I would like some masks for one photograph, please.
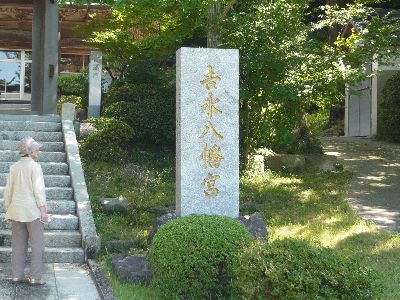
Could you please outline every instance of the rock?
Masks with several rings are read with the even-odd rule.
[[[286,155],[281,155],[285,170],[292,171],[300,171],[304,169],[305,167],[305,159],[303,155],[289,154],[284,154]]]
[[[151,230],[147,239],[148,246],[149,245],[150,245],[154,237],[154,236],[160,227],[161,226],[169,221],[170,221],[177,218],[176,214],[174,213],[168,213],[156,219],[156,220],[153,224],[153,226]]]
[[[138,242],[132,239],[127,239],[125,240],[111,240],[107,242],[107,250],[111,252],[125,253],[126,252],[131,248],[139,247]]]
[[[244,224],[249,231],[254,237],[255,239],[260,240],[268,240],[268,232],[266,226],[262,217],[260,213],[257,212],[251,215],[240,216],[238,219],[242,224]]]
[[[100,238],[96,235],[89,235],[84,238],[84,240],[83,244],[85,253],[87,258],[91,259],[93,258],[94,259],[96,255],[100,250],[101,246],[101,243]]]
[[[271,170],[272,171],[283,171],[284,169],[284,164],[282,159],[280,155],[271,155],[269,156],[265,156],[264,159],[265,169]]]
[[[146,254],[126,255],[118,254],[113,256],[111,264],[113,270],[115,274],[119,280],[137,284],[145,284],[150,282],[152,277],[152,273],[150,269],[148,263]]]
[[[337,161],[337,157],[332,155],[318,154],[314,155],[307,155],[305,156],[306,166],[307,170],[312,171],[320,171],[324,172],[329,171],[335,171],[336,169]]]
[[[95,129],[94,125],[91,123],[80,123],[80,132],[79,136],[82,138],[89,136]]]
[[[110,212],[126,212],[128,209],[128,201],[125,199],[121,197],[119,198],[102,198],[101,197],[100,202],[104,210]]]
[[[274,154],[276,155],[272,155],[264,157],[265,168],[270,170],[273,171],[302,171],[305,167],[305,159],[303,155],[291,154]]]

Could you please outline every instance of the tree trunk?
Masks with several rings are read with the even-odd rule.
[[[241,143],[240,147],[241,159],[241,168],[240,166],[241,171],[245,171],[247,168],[250,151],[251,146],[250,143],[250,130],[249,109],[248,100],[243,100],[243,103],[240,110],[241,118],[241,135],[242,135],[240,139]]]
[[[208,27],[207,38],[207,47],[210,48],[217,48],[220,44],[218,28],[218,23],[220,12],[220,4],[218,3],[213,3],[210,7],[208,13],[208,18],[207,22]]]

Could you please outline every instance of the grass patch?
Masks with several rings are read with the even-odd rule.
[[[275,173],[267,172],[261,175],[246,175],[241,178],[240,184],[241,214],[259,211],[263,216],[268,228],[271,241],[286,238],[303,238],[313,243],[332,248],[342,255],[360,261],[363,265],[370,266],[378,276],[378,284],[382,286],[382,299],[400,299],[400,290],[398,286],[400,279],[400,236],[380,230],[376,226],[361,219],[349,206],[345,198],[352,175],[347,171],[316,174],[307,173],[303,174]],[[172,152],[158,150],[142,152],[136,150],[124,164],[85,163],[85,172],[98,232],[102,240],[102,249],[99,258],[109,276],[114,289],[120,299],[157,299],[157,292],[152,288],[120,283],[111,273],[109,268],[110,254],[106,248],[106,242],[111,239],[130,238],[142,241],[140,249],[131,249],[131,252],[146,250],[145,240],[155,218],[174,208],[175,202],[175,189],[174,156]],[[117,197],[124,196],[130,202],[130,210],[126,215],[105,213],[99,205],[99,198],[104,197]]]

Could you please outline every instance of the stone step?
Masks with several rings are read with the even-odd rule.
[[[40,162],[65,162],[66,160],[66,153],[64,152],[40,152],[40,154],[37,160],[35,161]],[[18,151],[2,150],[0,150],[0,161],[3,162],[15,162],[19,160],[20,159],[20,155]]]
[[[44,235],[45,247],[60,248],[77,247],[81,247],[82,240],[81,239],[81,235],[78,231],[56,230],[45,230]],[[4,229],[0,231],[0,247],[11,247],[11,230]]]
[[[43,152],[63,152],[64,150],[64,143],[62,142],[42,142],[43,145],[40,150]],[[4,140],[0,140],[0,149],[3,150],[8,150],[17,151],[18,147],[19,141]]]
[[[0,131],[31,131],[46,132],[50,132],[61,131],[61,123],[57,122],[53,122],[31,121],[13,121],[1,120],[0,118]]]
[[[74,200],[54,200],[48,199],[47,203],[46,204],[48,213],[51,214],[62,214],[60,215],[67,214],[75,214],[76,212],[76,204]],[[4,213],[4,200],[0,198],[0,213]]]
[[[68,175],[68,165],[67,163],[55,162],[40,162],[44,175]],[[0,173],[9,173],[9,170],[10,166],[15,162],[0,162]]]
[[[78,230],[79,226],[79,221],[77,216],[73,215],[51,215],[51,222],[47,224],[44,225],[44,228],[48,230]],[[11,223],[5,220],[5,215],[4,213],[0,215],[0,229],[11,229]]]
[[[70,187],[71,185],[71,179],[69,175],[45,175],[44,178],[46,187]],[[7,180],[8,173],[0,173],[0,186],[1,186],[5,187]]]
[[[57,115],[16,115],[0,114],[0,120],[5,121],[22,121],[41,122],[61,122],[61,117]]]
[[[43,142],[61,142],[63,141],[63,137],[62,132],[46,132],[24,131],[6,131],[2,130],[4,131],[0,131],[0,139],[3,140],[16,140],[18,141],[25,137],[29,136],[36,140],[36,141]]]
[[[71,187],[46,187],[45,189],[46,195],[46,199],[53,199],[66,200],[73,199],[73,191]],[[4,192],[5,187],[0,187],[0,198],[3,198]]]
[[[45,248],[44,252],[43,261],[45,263],[84,263],[84,253],[82,248]],[[11,247],[0,247],[0,263],[10,263],[11,259],[11,254],[12,252]],[[30,261],[31,252],[29,248],[28,253],[28,261]]]

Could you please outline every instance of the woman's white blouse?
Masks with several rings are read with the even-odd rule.
[[[12,220],[22,222],[31,222],[41,217],[39,207],[46,206],[46,200],[44,179],[41,166],[30,157],[23,157],[10,167],[10,172],[7,179],[7,183],[4,192],[4,205],[6,213],[5,218],[7,220]]]

